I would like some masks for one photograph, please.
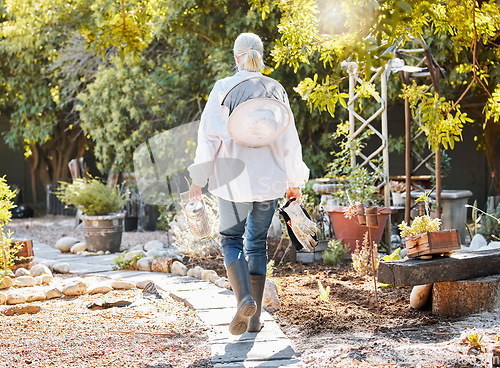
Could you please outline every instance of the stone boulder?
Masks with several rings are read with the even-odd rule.
[[[27,302],[31,302],[38,301],[46,300],[46,298],[45,294],[44,294],[40,292],[36,293],[30,294],[26,296]]]
[[[154,259],[150,257],[146,257],[139,259],[137,262],[137,269],[140,271],[151,271],[151,266]]]
[[[5,303],[7,299],[7,296],[5,294],[0,292],[0,305],[6,304]]]
[[[38,264],[30,268],[29,272],[31,276],[35,277],[43,275],[48,275],[52,276],[52,273],[48,266],[42,264]]]
[[[17,277],[14,282],[16,286],[21,287],[29,287],[37,285],[38,282],[37,281],[34,277],[30,276],[19,276],[21,277]]]
[[[128,281],[116,280],[111,282],[111,286],[113,289],[126,290],[134,289],[136,286],[134,282]]]
[[[28,300],[27,299],[23,294],[16,292],[11,292],[7,294],[7,298],[6,303],[9,305],[21,304],[26,302]]]
[[[410,296],[410,306],[415,309],[419,310],[424,308],[430,298],[432,294],[432,290],[433,284],[428,284],[424,285],[417,285],[413,287]]]
[[[173,262],[171,268],[171,273],[176,274],[182,276],[186,276],[188,271],[186,266],[182,263],[176,260],[176,261]]]
[[[70,249],[70,252],[74,254],[78,254],[78,252],[83,252],[87,250],[87,244],[84,242],[77,242],[79,243],[75,243]]]
[[[67,296],[76,296],[85,294],[87,291],[87,285],[80,281],[73,284],[66,286],[62,289],[62,294],[66,295]]]
[[[276,283],[272,279],[267,278],[264,290],[263,300],[262,302],[264,309],[270,313],[273,313],[280,309],[281,306],[278,295],[278,291]]]
[[[161,241],[157,240],[150,240],[152,241],[148,241],[144,246],[144,251],[146,251],[146,252],[153,249],[162,249],[164,248],[164,244]]]
[[[29,276],[30,275],[30,271],[26,269],[21,267],[22,268],[18,268],[15,272],[15,277],[25,276]]]
[[[109,292],[113,289],[110,285],[104,284],[97,284],[99,285],[94,285],[90,287],[89,288],[87,291],[88,294],[104,294]]]
[[[70,272],[70,268],[68,263],[58,263],[53,265],[53,271],[57,273],[59,273],[66,274]]]
[[[60,238],[55,244],[55,248],[59,250],[64,253],[66,253],[70,252],[72,246],[77,243],[81,241],[80,240],[74,237],[67,236],[67,237]]]
[[[57,288],[53,288],[48,290],[45,292],[46,299],[50,299],[59,298],[63,295],[61,290]]]
[[[10,276],[5,276],[0,282],[0,289],[6,289],[11,287],[15,284]]]
[[[174,260],[173,258],[162,257],[158,257],[153,260],[153,261],[151,265],[151,271],[153,272],[157,272],[170,273],[170,268]]]
[[[205,270],[200,266],[195,266],[195,267],[188,270],[187,275],[187,276],[194,277],[194,278],[201,279],[202,273]]]

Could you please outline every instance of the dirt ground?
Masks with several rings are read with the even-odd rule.
[[[500,310],[458,319],[452,319],[435,316],[429,310],[417,311],[410,308],[409,303],[410,288],[383,288],[378,285],[380,320],[379,324],[371,276],[360,277],[353,270],[348,260],[339,266],[330,267],[317,263],[312,264],[292,263],[277,266],[272,277],[278,284],[281,309],[273,315],[287,336],[291,338],[303,367],[432,367],[441,368],[488,367],[491,356],[489,350],[495,342],[495,335],[500,333]],[[123,366],[118,359],[127,354],[113,354],[112,346],[117,349],[127,348],[134,352],[146,349],[152,358],[151,363],[140,367],[184,367],[190,364],[207,364],[208,353],[203,341],[203,327],[196,325],[200,321],[186,309],[180,312],[190,322],[184,322],[198,327],[188,333],[178,333],[173,340],[166,340],[154,335],[132,335],[121,333],[104,333],[102,327],[88,330],[89,325],[100,325],[103,320],[102,316],[94,323],[79,324],[72,326],[70,334],[65,331],[65,324],[53,320],[55,315],[64,314],[67,308],[49,313],[36,328],[24,328],[7,340],[2,333],[0,352],[1,356],[23,356],[27,340],[35,344],[41,336],[37,333],[52,326],[49,336],[61,336],[58,344],[47,345],[44,355],[61,348],[60,341],[77,348],[71,359],[100,359],[111,367]],[[74,228],[61,226],[44,226],[34,220],[14,220],[10,228],[20,233],[30,233],[34,239],[52,244],[57,237],[75,233]],[[123,244],[128,247],[153,239],[166,236],[160,232],[137,233],[124,233]],[[215,269],[220,276],[226,276],[221,259],[191,262],[185,262],[189,267],[198,264],[207,269]],[[122,315],[124,311],[115,313],[113,322],[125,330],[127,325],[136,322],[134,315]],[[473,348],[464,341],[473,331],[483,337],[480,348]],[[189,359],[180,362],[168,351],[169,345],[191,355]],[[82,307],[88,300],[81,300],[76,308],[82,320],[90,322],[92,313]],[[97,336],[105,347],[95,356],[90,352],[91,341]],[[318,280],[325,288],[330,287],[328,301],[319,301]],[[23,315],[13,325],[23,326]],[[6,323],[7,317],[0,317],[0,327]],[[83,364],[70,366],[95,366]],[[38,366],[29,364],[16,366]]]

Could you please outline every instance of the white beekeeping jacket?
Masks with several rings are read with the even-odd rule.
[[[203,187],[208,183],[208,191],[216,196],[229,201],[242,202],[264,201],[282,197],[288,187],[299,187],[305,184],[309,176],[309,170],[302,159],[302,150],[298,135],[293,118],[286,132],[267,146],[255,148],[239,144],[231,139],[226,128],[226,122],[223,116],[221,104],[228,91],[239,82],[254,76],[262,76],[259,72],[238,71],[234,76],[218,80],[213,88],[201,117],[200,127],[198,133],[198,141],[194,163],[188,168],[193,184]],[[261,93],[257,90],[244,93],[230,93],[223,104],[232,111],[240,103],[251,96],[262,97],[272,97],[280,100],[289,106],[288,98],[283,87],[276,82],[270,89],[263,86],[265,91]]]

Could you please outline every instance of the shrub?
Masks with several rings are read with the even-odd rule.
[[[10,210],[16,207],[12,201],[16,194],[13,190],[12,192],[6,181],[5,176],[0,178],[0,253],[1,266],[0,280],[5,276],[14,264],[15,256],[18,251],[23,245],[16,245],[12,243],[12,232],[5,233],[4,230],[5,225],[10,222],[12,214],[11,214]]]
[[[338,264],[343,260],[345,255],[347,254],[349,250],[347,246],[343,244],[341,240],[336,239],[328,242],[328,247],[323,253],[323,262],[327,265],[334,266]]]
[[[496,241],[500,240],[500,203],[495,210],[492,206],[488,206],[487,213],[482,215],[480,222],[481,226],[479,230],[479,234],[483,235],[487,241]]]
[[[369,236],[368,231],[365,233],[361,246],[357,240],[356,243],[356,248],[352,255],[352,265],[357,274],[362,276],[365,275],[369,275],[373,273],[373,268],[377,271],[380,260],[378,253],[377,245],[374,241],[370,246],[368,238]],[[375,254],[375,259],[373,259],[372,254]]]

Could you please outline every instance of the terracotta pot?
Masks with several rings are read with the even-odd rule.
[[[344,217],[344,212],[347,207],[343,206],[336,207],[331,207],[328,211],[335,235],[336,239],[342,239],[344,243],[349,247],[351,253],[356,249],[356,240],[359,240],[360,244],[361,244],[364,234],[368,231],[368,227],[359,224],[357,217],[350,219]],[[378,227],[372,227],[371,230],[372,240],[378,244],[380,243],[391,209],[386,207],[378,207]]]

